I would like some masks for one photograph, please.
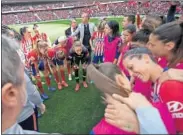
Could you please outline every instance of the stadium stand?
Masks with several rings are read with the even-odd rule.
[[[160,1],[146,2],[140,3],[135,1],[123,2],[125,1],[107,2],[103,3],[95,2],[90,2],[84,1],[86,2],[77,2],[73,3],[69,2],[59,2],[40,4],[29,4],[23,5],[19,4],[13,5],[2,5],[2,23],[7,25],[10,24],[26,23],[40,21],[45,21],[61,19],[65,19],[75,17],[80,17],[81,12],[89,12],[92,17],[96,17],[112,15],[136,14],[138,12],[141,14],[156,14],[163,15],[167,14],[168,10],[170,6],[170,2],[158,2]],[[183,14],[182,8],[180,5],[178,8],[177,6],[176,14]]]

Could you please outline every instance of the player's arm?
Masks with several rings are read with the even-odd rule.
[[[181,69],[169,69],[168,71],[164,72],[160,78],[159,77],[159,82],[162,83],[168,80],[176,80],[182,82],[183,82],[183,70]]]
[[[80,24],[75,31],[71,36],[74,37],[72,36],[77,36],[80,31]]]
[[[171,22],[175,20],[176,7],[176,5],[177,7],[176,2],[173,2],[168,11],[167,18],[166,22],[169,23],[167,22]]]
[[[38,66],[38,62],[36,58],[35,53],[34,55],[31,51],[28,55],[28,61],[30,65],[34,66],[34,69],[37,77],[40,77],[39,72]]]
[[[73,61],[74,53],[72,47],[69,52],[69,54],[67,59],[70,63],[71,62]]]
[[[122,53],[121,53],[118,59],[117,64],[119,66],[121,62],[122,58]]]
[[[34,64],[37,75],[37,77],[40,77],[39,70],[38,66],[39,68],[38,63],[38,61],[35,61],[33,62]]]
[[[92,38],[91,36],[89,43],[90,41],[90,45],[92,49],[93,51],[94,49],[93,41],[95,38],[96,33],[94,32],[92,36]]]
[[[120,48],[122,44],[121,40],[120,40],[117,45],[116,51],[115,58],[113,62],[113,64],[117,64],[118,59],[120,55]]]

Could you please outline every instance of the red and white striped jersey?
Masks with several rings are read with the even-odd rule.
[[[102,56],[104,52],[104,39],[105,33],[102,31],[103,32],[97,31],[95,32],[94,32],[91,38],[91,40],[95,40],[94,44],[95,42],[94,47],[95,45],[94,55],[98,56]]]
[[[26,58],[28,54],[33,48],[33,40],[34,39],[30,38],[27,40],[26,40],[23,38],[21,42],[21,47],[23,51],[23,52],[25,55]]]

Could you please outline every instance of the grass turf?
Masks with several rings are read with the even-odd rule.
[[[44,102],[47,108],[45,114],[40,118],[39,119],[39,124],[40,132],[53,133],[76,134],[88,134],[94,125],[103,117],[104,111],[104,106],[101,102],[100,94],[98,90],[95,88],[93,84],[89,84],[89,85],[88,89],[81,87],[80,91],[76,93],[74,90],[75,86],[75,81],[67,81],[70,87],[66,88],[65,88],[61,91],[56,90],[58,91],[52,92],[48,91],[46,85],[44,85],[45,90],[47,94],[48,94],[50,99]],[[55,21],[42,23],[38,23],[41,31],[46,32],[49,36],[52,42],[59,36],[64,35],[64,31],[69,27],[69,20],[61,20],[59,21]],[[26,25],[13,25],[9,26],[12,27],[19,31],[19,27],[20,28],[24,26],[28,26],[32,29],[32,24],[28,24]],[[108,20],[117,20],[120,24],[122,19],[123,18],[111,18]],[[91,22],[93,22],[97,24],[98,19],[91,19]],[[53,86],[57,87],[55,82],[53,80],[52,82]],[[78,22],[80,22],[80,19],[78,19]],[[120,29],[122,29],[121,27],[120,25]],[[66,78],[68,78],[67,76],[66,74]]]

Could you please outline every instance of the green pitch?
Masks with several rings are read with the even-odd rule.
[[[100,94],[98,90],[95,88],[93,84],[89,84],[89,85],[88,89],[81,87],[80,91],[76,93],[74,90],[75,86],[75,81],[73,80],[71,81],[67,81],[70,87],[66,88],[65,87],[62,91],[50,92],[48,91],[45,85],[44,86],[46,92],[49,96],[49,100],[48,100],[44,102],[46,106],[46,111],[44,115],[40,118],[39,119],[39,124],[40,132],[53,133],[76,134],[88,134],[94,125],[96,125],[103,116],[104,114],[104,106],[101,102]],[[42,32],[46,32],[49,36],[52,42],[58,37],[64,35],[64,31],[69,27],[69,21],[67,20],[62,20],[58,21],[41,23],[38,23]],[[12,27],[19,31],[19,27],[20,28],[24,26],[28,26],[32,29],[32,24],[27,24],[29,25],[13,25],[9,26]],[[92,19],[90,20],[96,24],[97,24],[98,20],[99,19]],[[122,18],[115,18],[121,25],[121,22]],[[56,83],[52,80],[52,84],[56,87]],[[80,21],[80,19],[78,19],[78,24]],[[66,74],[66,78],[68,78],[67,73]],[[114,18],[109,18],[111,19],[109,20],[114,19]]]

